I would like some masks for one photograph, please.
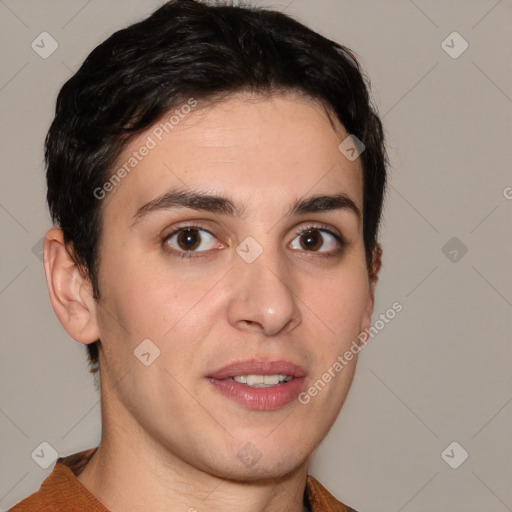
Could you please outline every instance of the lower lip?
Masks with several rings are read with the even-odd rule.
[[[260,388],[250,387],[246,385],[230,379],[225,379],[221,380],[212,378],[207,378],[217,390],[232,400],[250,409],[259,410],[270,410],[279,408],[291,402],[296,399],[304,388],[305,378],[299,377],[275,386]]]

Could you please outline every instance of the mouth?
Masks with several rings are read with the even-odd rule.
[[[231,364],[207,376],[207,380],[212,384],[214,388],[224,396],[238,404],[250,409],[259,410],[272,410],[282,407],[296,399],[303,389],[305,384],[306,371],[302,367],[287,361],[267,361],[251,360]]]
[[[293,377],[289,375],[273,374],[275,375],[258,375],[242,375],[234,377],[231,379],[242,384],[245,384],[250,387],[258,388],[262,388],[271,387],[281,384],[285,382],[289,382]]]

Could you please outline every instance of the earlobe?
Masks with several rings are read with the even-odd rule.
[[[64,239],[62,230],[58,228],[52,228],[46,233],[44,241],[44,265],[48,291],[53,308],[59,320],[69,335],[78,342],[86,344],[93,343],[99,339],[99,333],[96,320],[96,309],[90,282],[83,274],[68,251]]]

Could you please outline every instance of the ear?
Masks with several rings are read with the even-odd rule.
[[[52,228],[46,234],[44,240],[44,265],[47,285],[52,306],[59,320],[68,334],[75,340],[84,344],[89,344],[99,340],[99,334],[96,319],[96,303],[93,298],[92,287],[90,282],[76,263],[65,244],[62,230],[58,228]]]
[[[368,300],[366,309],[363,318],[361,329],[363,331],[370,328],[371,324],[371,318],[374,308],[375,288],[382,263],[382,249],[380,244],[377,242],[372,252],[372,260],[370,268],[368,270],[369,279]]]
[[[370,291],[371,296],[374,297],[375,290],[375,286],[377,282],[382,263],[382,248],[380,244],[376,243],[372,253],[372,262],[371,267],[369,271]]]

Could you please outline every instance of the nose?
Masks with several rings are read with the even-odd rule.
[[[299,299],[294,292],[289,271],[286,266],[286,262],[280,260],[278,255],[265,250],[254,262],[248,263],[239,258],[230,274],[230,298],[228,308],[228,320],[235,328],[246,332],[259,333],[269,336],[273,336],[279,333],[293,330],[301,321],[301,312],[298,306]]]

